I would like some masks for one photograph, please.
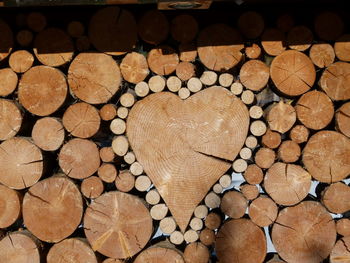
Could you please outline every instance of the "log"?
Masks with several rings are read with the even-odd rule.
[[[78,188],[71,180],[64,176],[52,176],[43,180],[42,180],[31,187],[25,195],[23,201],[23,217],[24,223],[30,232],[34,234],[38,238],[43,241],[53,243],[59,242],[73,233],[78,226],[80,224],[83,212],[83,203],[81,194]]]
[[[180,62],[176,67],[176,76],[182,80],[182,81],[186,81],[195,76],[195,72],[196,70],[195,65],[190,62]]]
[[[156,204],[158,205],[154,205],[151,209],[150,212],[152,219],[156,220],[160,220],[164,218],[167,214],[169,210],[167,206],[164,204]]]
[[[47,66],[57,67],[65,64],[71,61],[73,57],[74,49],[74,45],[71,39],[63,30],[56,28],[47,28],[37,34],[34,40],[34,45],[33,49],[36,57],[41,63]]]
[[[20,110],[12,100],[2,99],[0,97],[0,121],[1,119],[0,126],[0,140],[6,140],[11,138],[15,136],[19,131],[22,125],[22,121],[23,119],[22,114]]]
[[[350,219],[348,218],[341,218],[343,219],[339,219],[336,223],[336,229],[338,234],[342,236],[350,236]]]
[[[178,92],[178,96],[182,99],[184,100],[188,98],[191,94],[189,89],[187,88],[181,88]]]
[[[350,79],[349,75],[350,71],[350,64],[345,62],[335,62],[328,67],[323,72],[319,81],[319,85],[326,94],[333,100],[346,100],[350,98],[350,85],[349,87]]]
[[[22,197],[20,193],[15,190],[11,189],[4,185],[0,185],[0,203],[2,208],[0,212],[0,228],[5,228],[9,227],[19,219],[21,215],[21,205]]]
[[[102,147],[99,152],[100,156],[100,158],[102,161],[103,162],[113,162],[115,157],[114,151],[113,151],[112,147]]]
[[[198,24],[196,20],[193,16],[186,14],[180,14],[182,15],[178,15],[172,19],[171,24],[170,30],[172,38],[177,41],[181,43],[189,43],[194,40],[197,35],[198,31]]]
[[[126,119],[128,115],[129,111],[126,107],[119,107],[117,110],[117,116],[122,119]]]
[[[196,61],[195,60],[197,56],[197,48],[195,44],[196,43],[191,42],[189,43],[180,43],[179,48],[179,57],[181,61],[190,62]]]
[[[120,68],[123,78],[127,81],[131,83],[136,84],[142,81],[148,76],[149,72],[147,61],[144,55],[141,54],[136,52],[131,52],[133,53],[128,53],[123,59],[120,65]]]
[[[124,160],[126,163],[131,165],[132,164],[136,161],[136,158],[133,152],[129,152],[124,156]]]
[[[58,243],[53,245],[50,249],[47,255],[47,263],[56,263],[56,262],[74,260],[75,263],[96,263],[98,262],[95,254],[85,239],[77,238],[70,238],[62,241]]]
[[[264,179],[264,187],[268,195],[278,204],[288,206],[294,205],[300,202],[308,195],[311,185],[311,177],[309,173],[300,166],[299,165],[280,163],[282,162],[276,162],[266,173]]]
[[[18,86],[18,98],[23,107],[31,113],[40,116],[46,116],[51,114],[58,110],[62,106],[66,99],[68,89],[65,76],[60,70],[46,66],[34,66],[23,74]]]
[[[110,130],[116,135],[120,135],[125,133],[126,129],[126,125],[125,121],[119,118],[115,118],[110,124]]]
[[[122,78],[118,64],[113,59],[113,58],[105,54],[99,53],[80,53],[75,57],[68,70],[68,84],[73,95],[87,103],[94,104],[100,104],[105,103],[111,99],[114,94],[119,90]]]
[[[285,140],[280,146],[278,150],[278,158],[284,162],[287,163],[292,163],[296,162],[299,158],[301,154],[301,149],[299,145],[295,142],[291,140]]]
[[[349,249],[350,243],[350,237],[345,237],[337,241],[331,252],[330,257],[330,263],[346,262],[350,261],[350,253]]]
[[[256,147],[257,147],[258,143],[256,137],[250,135],[250,136],[247,137],[245,143],[245,144],[248,148],[253,149]]]
[[[334,131],[320,131],[311,137],[303,150],[302,159],[304,165],[310,173],[312,177],[321,182],[332,183],[342,180],[348,176],[350,172],[350,161],[348,157],[350,153],[350,140],[343,135]]]
[[[211,70],[218,71],[223,71],[231,69],[241,61],[242,57],[241,51],[244,47],[242,39],[238,31],[224,24],[215,24],[207,27],[201,30],[197,39],[197,49],[199,57],[204,66]]]
[[[240,185],[240,190],[243,195],[246,199],[250,201],[253,200],[259,196],[259,189],[256,185],[246,184],[242,184],[244,185]]]
[[[204,71],[201,76],[200,79],[200,80],[203,84],[203,85],[207,86],[211,86],[215,84],[218,78],[217,73],[213,71]]]
[[[257,225],[261,227],[265,227],[269,226],[274,223],[274,222],[277,217],[278,212],[278,208],[276,204],[273,200],[266,196],[261,196],[256,199],[252,201],[253,202],[249,205],[249,209],[248,213],[251,220]]]
[[[240,159],[238,159],[233,162],[232,167],[235,172],[240,173],[244,172],[247,168],[248,165],[246,160]]]
[[[153,92],[160,92],[164,90],[166,83],[166,81],[164,77],[157,75],[155,75],[150,78],[148,82],[149,89]]]
[[[255,96],[253,92],[249,90],[244,90],[246,91],[243,91],[241,95],[241,99],[244,103],[248,105],[252,104],[255,100]]]
[[[97,173],[99,178],[104,182],[109,183],[113,183],[116,179],[118,172],[114,164],[110,163],[104,163],[98,168]]]
[[[13,35],[13,34],[10,27],[2,20],[0,20],[0,33],[2,37],[1,36],[0,47],[0,61],[4,60],[11,52],[14,44]]]
[[[123,263],[123,261],[118,259],[108,258],[106,259],[101,263]]]
[[[203,220],[200,219],[195,217],[191,219],[190,224],[189,224],[192,230],[196,231],[200,231],[203,227],[204,223],[203,224]]]
[[[270,76],[269,67],[263,62],[259,60],[250,60],[246,62],[245,62],[241,68],[240,71],[240,80],[243,85],[248,89],[255,91],[259,91],[263,89],[267,84]]]
[[[249,113],[250,117],[253,119],[260,119],[263,115],[263,109],[259,106],[255,105],[251,107],[250,106]]]
[[[163,42],[168,37],[169,31],[169,23],[165,15],[161,12],[157,10],[150,10],[143,15],[140,19],[138,23],[138,34],[141,39],[146,42],[153,45],[157,45]]]
[[[348,62],[350,61],[350,57],[347,50],[349,50],[349,43],[347,43],[350,39],[350,35],[348,34],[344,34],[346,35],[343,35],[337,39],[334,45],[334,50],[335,54],[339,60],[345,61]]]
[[[28,140],[22,137],[15,137],[5,141],[0,144],[0,168],[0,183],[11,188],[20,190],[31,186],[38,182],[43,174],[43,156],[39,148],[32,143]]]
[[[115,180],[115,185],[118,190],[122,192],[127,192],[131,191],[134,187],[135,183],[135,177],[127,170],[124,170],[120,171]]]
[[[67,31],[70,36],[74,38],[78,38],[84,35],[85,30],[84,25],[82,22],[78,21],[70,21],[67,27]]]
[[[283,134],[290,130],[293,126],[296,121],[296,112],[294,108],[289,104],[285,103],[282,101],[278,102],[280,103],[275,104],[269,109],[268,110],[266,114],[266,119],[269,125],[269,127],[272,131],[276,131]]]
[[[46,17],[41,13],[37,12],[32,12],[30,13],[29,13],[26,19],[26,23],[29,29],[30,29],[35,32],[41,32],[46,27],[47,23]]]
[[[13,71],[19,73],[23,73],[30,69],[32,67],[34,60],[34,56],[29,52],[25,50],[20,50],[13,52],[10,56],[9,61],[9,65]]]
[[[138,162],[133,162],[135,163],[131,164],[130,169],[129,169],[131,173],[132,174],[136,176],[138,176],[142,174],[144,170],[143,169],[142,165]]]
[[[209,208],[213,209],[219,207],[221,202],[220,196],[213,192],[209,192],[206,196],[204,200],[206,206]]]
[[[205,221],[205,227],[211,230],[215,230],[219,228],[221,224],[222,220],[220,216],[220,215],[215,212],[211,212],[206,216]]]
[[[261,37],[261,44],[264,50],[268,55],[273,56],[277,56],[281,54],[285,51],[286,47],[286,37],[284,33],[278,29],[276,28],[266,28]]]
[[[63,172],[68,176],[75,179],[83,179],[88,177],[94,174],[98,170],[100,163],[99,151],[95,143],[91,141],[84,139],[76,138],[70,140],[66,143],[62,147],[58,156],[59,165]]]
[[[263,147],[262,147],[255,153],[255,157],[254,158],[256,165],[263,169],[267,169],[271,167],[275,161],[276,156],[275,152],[271,149]]]
[[[281,15],[277,18],[276,25],[277,23],[277,28],[281,30],[283,32],[287,32],[292,29],[295,23],[294,18],[291,14],[285,13]]]
[[[259,37],[263,32],[265,25],[265,23],[263,18],[259,13],[252,11],[242,13],[238,19],[238,27],[239,29],[246,38],[251,39],[255,39]]]
[[[114,104],[110,103],[108,104],[104,104],[100,110],[99,111],[100,116],[102,120],[106,121],[110,121],[114,119],[117,115],[117,108]]]
[[[24,29],[19,31],[16,36],[16,39],[18,43],[21,47],[28,47],[32,43],[34,36],[33,38],[33,33],[31,31],[27,30]]]
[[[270,75],[273,82],[279,92],[288,96],[298,96],[308,91],[312,87],[314,83],[316,78],[316,74],[314,66],[312,62],[309,57],[302,53],[298,51],[294,50],[287,50],[282,53],[273,60],[270,67]]]
[[[134,16],[128,11],[117,6],[101,8],[92,16],[89,24],[88,33],[89,39],[95,48],[99,51],[114,56],[119,56],[131,51],[137,43],[137,25]]]
[[[350,137],[350,103],[345,103],[337,110],[335,115],[336,125],[337,130],[344,134],[345,136]]]
[[[203,219],[208,215],[208,207],[204,205],[200,205],[196,207],[194,211],[194,215],[196,218]]]
[[[217,235],[216,240],[216,251],[218,259],[221,263],[231,263],[233,258],[238,262],[246,263],[251,262],[262,263],[265,258],[267,249],[266,244],[266,239],[263,231],[251,221],[247,219],[235,219],[224,223],[221,227]]]
[[[149,177],[144,175],[140,175],[142,176],[138,176],[135,181],[135,187],[138,191],[143,192],[147,191],[150,187],[152,183]]]
[[[0,83],[0,96],[6,97],[14,92],[17,86],[18,80],[17,74],[10,68],[2,68],[4,69],[0,69],[0,78],[1,82]]]
[[[180,89],[182,85],[182,81],[177,77],[175,76],[171,76],[167,79],[166,84],[166,85],[169,90],[169,91],[174,92],[178,92]]]
[[[313,44],[310,50],[309,55],[310,58],[315,65],[320,68],[324,68],[329,66],[334,62],[335,56],[335,52],[333,48],[330,44],[326,43],[315,43],[317,44]]]
[[[201,80],[195,77],[193,77],[188,80],[187,85],[188,90],[194,93],[199,92],[202,88],[202,82],[200,81]]]
[[[104,186],[102,181],[99,177],[95,176],[93,176],[83,179],[82,183],[81,184],[81,188],[80,188],[83,195],[88,198],[96,198],[100,196],[103,192],[104,190]]]
[[[313,34],[311,30],[305,26],[301,25],[302,26],[296,26],[294,27],[288,32],[287,37],[287,41],[289,48],[299,51],[306,51],[312,45],[313,39]]]
[[[153,190],[148,191],[145,197],[146,202],[151,205],[155,205],[159,203],[160,201],[160,196],[157,190],[155,189],[151,189]]]
[[[219,184],[224,188],[226,188],[230,187],[232,180],[231,176],[228,174],[226,174],[222,176],[219,180]]]
[[[248,207],[248,202],[246,198],[244,197],[242,193],[235,191],[230,191],[225,193],[222,199],[221,203],[220,208],[223,213],[231,218],[237,219],[243,217]]]
[[[297,103],[295,108],[296,110],[297,116],[301,123],[309,129],[318,130],[324,129],[331,122],[333,118],[334,112],[334,108],[333,104],[331,100],[325,93],[318,91],[314,90],[306,93],[301,96]]]
[[[129,148],[129,144],[128,139],[124,136],[118,136],[114,138],[112,142],[112,148],[114,152],[117,156],[123,156],[127,153]]]
[[[184,241],[184,237],[182,233],[183,232],[178,231],[174,231],[170,236],[170,242],[176,245],[181,245]]]
[[[308,140],[309,134],[310,133],[308,129],[305,126],[301,125],[295,125],[291,130],[289,136],[291,140],[299,144],[306,142]]]
[[[316,33],[320,39],[328,41],[333,41],[337,39],[343,32],[344,26],[344,24],[341,18],[337,13],[326,11],[324,11],[317,16],[314,21],[314,28]]]
[[[230,87],[234,80],[234,78],[232,74],[228,73],[222,73],[222,75],[221,73],[219,77],[218,81],[219,79],[219,84],[224,87]]]
[[[65,135],[64,127],[63,126],[59,119],[51,117],[45,117],[36,121],[33,127],[31,135],[34,143],[40,148],[45,151],[55,151],[59,149],[62,145],[64,143]]]
[[[159,227],[161,231],[165,234],[169,235],[174,232],[176,228],[176,224],[175,220],[171,217],[166,217],[161,220],[160,219]]]
[[[262,136],[262,142],[263,146],[268,147],[266,148],[274,149],[278,147],[281,143],[282,140],[281,135],[280,133],[270,130],[272,129],[267,129],[266,133]]]
[[[252,150],[250,148],[246,147],[245,147],[241,149],[240,154],[239,154],[241,158],[245,160],[249,160],[252,156]]]
[[[19,231],[15,232],[9,232],[4,238],[0,240],[0,257],[3,262],[20,263],[25,262],[36,263],[40,263],[40,250],[36,242],[35,238],[23,231]]]
[[[283,260],[290,262],[322,262],[330,253],[336,241],[336,235],[335,224],[331,216],[319,202],[307,201],[296,206],[283,209],[279,214],[275,223],[272,228],[272,240],[276,250]],[[305,229],[308,229],[306,236]],[[289,240],[288,244],[285,240]]]
[[[262,53],[260,46],[254,43],[250,46],[247,46],[245,49],[245,53],[248,58],[251,59],[258,59],[261,55],[261,51]]]
[[[89,38],[86,36],[82,36],[78,38],[77,38],[75,42],[76,49],[81,52],[88,51],[90,48],[91,44]]]
[[[85,139],[93,136],[97,133],[100,128],[101,119],[98,110],[93,106],[87,103],[83,102],[78,102],[78,103],[70,105],[64,113],[62,120],[63,125],[68,132],[72,135],[76,137]]]
[[[325,189],[322,193],[321,197],[321,201],[328,210],[333,213],[336,213],[340,214],[345,213],[350,210],[350,205],[348,201],[350,197],[350,187],[343,183],[339,182],[332,184]]]
[[[200,242],[207,246],[212,246],[215,241],[215,233],[214,231],[207,228],[204,228],[200,233],[200,237],[199,235]]]
[[[161,263],[185,263],[184,259],[180,252],[178,250],[171,248],[166,248],[154,246],[143,251],[138,255],[134,261],[134,263],[154,262]]]
[[[184,259],[186,263],[208,263],[209,261],[210,256],[208,248],[204,245],[199,242],[194,242],[196,243],[191,243],[187,245],[184,251]]]
[[[184,238],[185,242],[190,243],[196,242],[199,238],[199,236],[197,232],[191,229],[189,230],[187,230],[184,234]]]
[[[132,195],[116,191],[112,191],[103,194],[99,197],[86,209],[84,219],[84,232],[93,250],[98,252],[108,257],[123,259],[131,257],[143,249],[150,239],[152,232],[152,219],[148,210],[140,198]],[[133,207],[132,211],[129,207]]]
[[[164,45],[153,49],[148,53],[147,60],[149,66],[152,72],[159,75],[163,76],[164,75],[169,75],[173,73],[176,69],[176,68],[179,63],[179,58],[175,50],[169,46]]]
[[[135,86],[135,91],[136,95],[140,97],[144,97],[148,95],[150,90],[150,89],[147,83],[143,81],[138,83]]]
[[[245,180],[250,184],[259,184],[262,182],[264,175],[264,174],[261,168],[255,164],[249,164],[247,168],[243,175]]]

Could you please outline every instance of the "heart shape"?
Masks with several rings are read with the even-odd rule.
[[[242,101],[226,89],[216,86],[204,90],[184,100],[169,92],[161,92],[150,95],[136,103],[130,111],[127,123],[127,137],[138,161],[142,166],[169,208],[180,229],[184,232],[196,207],[214,184],[229,168],[244,144],[248,132],[249,122],[249,116],[248,109]]]

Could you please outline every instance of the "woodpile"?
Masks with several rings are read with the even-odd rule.
[[[58,23],[44,10],[16,16],[16,27],[0,19],[0,262],[50,262],[103,263],[150,262],[199,263],[348,262],[350,257],[350,188],[349,184],[350,166],[350,34],[345,34],[347,25],[340,14],[328,11],[315,14],[313,28],[289,14],[267,17],[254,11],[241,12],[236,20],[226,24],[216,18],[204,23],[201,14],[170,14],[155,10],[133,13],[117,6],[100,8],[86,19],[76,17]]]

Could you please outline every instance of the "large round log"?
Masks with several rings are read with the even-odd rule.
[[[18,79],[18,77],[16,73],[10,68],[4,68],[0,69],[0,96],[7,96],[14,92],[17,87]]]
[[[178,250],[170,248],[160,247],[155,246],[147,249],[141,252],[136,258],[134,262],[135,263],[153,262],[162,263],[185,263],[185,261],[182,255]]]
[[[350,202],[349,204],[350,196],[350,187],[345,184],[341,182],[337,182],[337,183],[332,184],[325,189],[322,193],[322,196],[321,201],[330,212],[339,214],[344,213],[350,211]]]
[[[0,126],[0,140],[6,140],[15,136],[19,131],[21,127],[22,123],[22,114],[20,110],[13,101],[4,99],[0,99],[0,121],[1,119]]]
[[[59,149],[63,143],[65,138],[65,133],[64,128],[59,119],[50,117],[45,117],[37,120],[33,127],[32,132],[32,138],[34,143],[40,148],[45,151],[55,151]]]
[[[131,52],[133,53],[128,53],[123,59],[120,65],[121,72],[124,79],[129,82],[135,84],[136,84],[142,81],[148,76],[149,72],[147,61],[144,55],[136,52]]]
[[[158,10],[150,10],[143,15],[138,23],[138,33],[141,39],[146,42],[150,44],[157,45],[163,42],[167,37],[169,33],[169,23],[166,16],[162,12]]]
[[[160,46],[158,47],[153,49],[149,52],[147,57],[147,61],[151,70],[155,73],[159,75],[168,75],[174,72],[179,62],[179,58],[175,50],[169,46]]]
[[[20,217],[21,213],[21,204],[22,198],[20,194],[20,193],[15,190],[11,189],[6,186],[0,184],[0,228],[6,228],[10,226]]]

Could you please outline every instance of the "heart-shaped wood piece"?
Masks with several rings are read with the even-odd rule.
[[[169,208],[180,228],[184,233],[195,208],[204,197],[212,186],[229,168],[245,142],[249,125],[249,114],[247,108],[240,99],[235,96],[228,90],[221,87],[211,87],[200,92],[183,101],[177,96],[169,92],[161,92],[150,95],[135,104],[131,110],[127,122],[127,136],[138,161],[142,164],[145,172],[150,178]]]

